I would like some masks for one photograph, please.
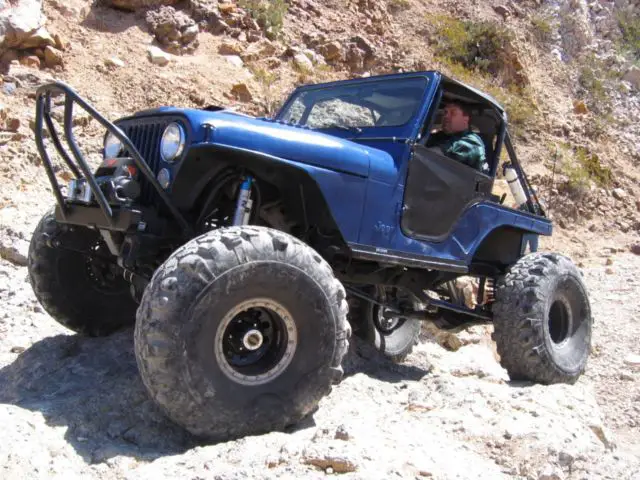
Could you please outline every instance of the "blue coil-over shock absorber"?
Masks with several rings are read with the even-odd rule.
[[[251,195],[251,191],[253,182],[253,178],[250,176],[246,176],[240,186],[236,206],[233,222],[234,226],[244,225],[248,224],[250,218],[253,202]]]

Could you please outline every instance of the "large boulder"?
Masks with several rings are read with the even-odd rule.
[[[110,6],[119,9],[130,11],[136,11],[136,10],[149,8],[174,5],[180,2],[180,0],[106,0],[105,3]]]
[[[7,0],[0,0],[0,49],[19,48],[34,34],[43,26],[45,19],[42,13],[42,0],[13,0],[10,2]]]
[[[47,46],[44,50],[44,58],[46,66],[52,68],[59,65],[62,65],[64,61],[63,59],[62,52],[51,46]]]
[[[368,40],[360,35],[352,36],[346,46],[345,60],[347,65],[352,72],[360,72],[371,68],[376,60],[376,50],[373,44]]]
[[[333,41],[319,46],[318,50],[323,56],[326,61],[331,63],[341,61],[344,57],[343,47],[339,41]]]
[[[622,79],[632,84],[636,89],[640,89],[640,70],[637,66],[633,66],[623,75]]]
[[[176,11],[173,7],[165,6],[157,10],[149,11],[146,16],[146,21],[159,43],[166,47],[166,49],[174,53],[192,52],[198,47],[198,38],[199,28],[193,19],[181,11]]]
[[[229,30],[229,26],[222,18],[222,14],[219,8],[217,0],[189,0],[189,10],[193,19],[198,22],[201,29],[208,31],[214,34],[221,34],[226,32]]]

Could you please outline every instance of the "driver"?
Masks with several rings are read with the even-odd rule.
[[[444,116],[442,124],[442,131],[431,134],[427,142],[426,147],[434,147],[440,150],[443,154],[475,169],[481,172],[488,173],[488,167],[486,160],[485,146],[480,136],[470,130],[471,112],[466,106],[458,102],[449,102],[445,105],[444,112]]]

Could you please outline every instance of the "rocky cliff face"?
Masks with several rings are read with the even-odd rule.
[[[6,437],[0,446],[2,477],[41,478],[59,475],[104,478],[312,478],[341,473],[350,478],[525,478],[530,479],[639,478],[640,375],[638,339],[640,244],[640,76],[631,33],[640,8],[638,1],[544,1],[292,0],[285,2],[194,0],[172,1],[0,0],[0,387],[0,414]],[[53,201],[33,140],[35,87],[56,77],[70,84],[112,119],[139,109],[169,104],[194,107],[218,103],[256,114],[272,111],[291,88],[299,83],[424,68],[437,68],[485,89],[496,87],[507,103],[517,132],[517,149],[558,227],[544,247],[572,255],[584,270],[595,314],[594,348],[586,375],[574,386],[548,387],[510,383],[496,360],[488,328],[451,337],[426,333],[415,353],[399,366],[387,362],[356,340],[347,360],[345,380],[320,405],[320,410],[297,429],[210,446],[198,445],[165,419],[150,402],[136,373],[130,330],[102,340],[72,337],[41,310],[26,281],[26,254],[32,230]],[[510,34],[497,73],[463,67],[437,48],[443,39],[465,41],[479,23],[492,35],[502,27]],[[93,161],[98,159],[103,129],[80,112],[75,123],[77,139]]]

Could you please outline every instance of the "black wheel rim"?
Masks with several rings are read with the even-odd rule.
[[[281,304],[269,299],[255,299],[241,303],[228,313],[221,322],[216,333],[215,348],[216,358],[221,368],[226,375],[239,383],[253,385],[269,382],[282,373],[290,362],[297,346],[297,330],[290,314]]]
[[[85,259],[85,270],[91,286],[99,292],[108,294],[122,292],[124,281],[122,277],[122,269],[113,261],[107,259],[110,254],[106,245],[101,241],[97,241],[91,245],[88,253],[84,255]]]
[[[557,284],[547,311],[546,324],[547,337],[550,344],[556,351],[581,351],[584,347],[585,336],[589,334],[589,323],[590,309],[584,293],[578,282],[570,277],[563,277]]]
[[[390,333],[397,329],[404,322],[404,318],[397,316],[388,316],[390,315],[385,316],[385,312],[388,312],[389,310],[380,306],[376,306],[377,314],[375,315],[374,322],[377,329],[383,333]]]
[[[405,318],[397,315],[390,315],[389,312],[392,312],[387,308],[378,305],[374,305],[374,316],[373,318],[375,327],[382,333],[388,334],[399,328],[405,321]],[[382,303],[387,303],[394,292],[391,292],[389,287],[378,287],[378,300]]]

